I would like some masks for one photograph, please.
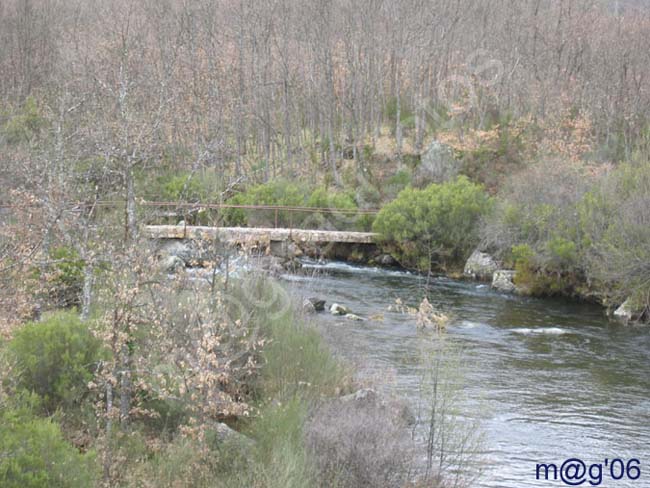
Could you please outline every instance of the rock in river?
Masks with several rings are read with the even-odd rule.
[[[500,291],[508,293],[512,293],[516,292],[517,288],[514,282],[515,271],[511,270],[497,270],[493,276],[492,287]]]
[[[490,255],[477,250],[475,250],[465,264],[464,275],[475,279],[488,281],[492,279],[493,275],[498,269],[498,262]]]
[[[313,297],[309,297],[304,300],[303,305],[303,309],[308,312],[311,313],[324,311],[326,301]]]
[[[635,306],[631,298],[628,298],[624,303],[613,312],[613,316],[625,323],[644,320],[643,319],[647,312],[646,308],[642,306]]]
[[[348,313],[343,316],[346,318],[346,319],[354,321],[364,321],[365,319],[355,314],[349,313]]]
[[[346,315],[351,314],[351,310],[344,306],[337,303],[333,303],[330,308],[330,313],[333,315]]]
[[[161,271],[169,273],[175,273],[185,268],[185,263],[180,257],[176,256],[168,256],[161,259],[160,263],[160,267]]]

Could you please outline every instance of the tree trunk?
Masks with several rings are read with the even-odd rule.
[[[81,320],[85,321],[88,319],[90,311],[90,307],[92,299],[93,273],[93,267],[87,262],[84,267],[84,276],[82,297],[82,301]]]
[[[122,345],[121,358],[120,387],[120,422],[123,427],[127,426],[129,418],[131,398],[130,355],[131,355],[128,344]]]
[[[136,209],[135,190],[133,172],[132,168],[130,167],[125,171],[126,189],[126,217],[125,240],[133,242],[137,239],[137,228]]]

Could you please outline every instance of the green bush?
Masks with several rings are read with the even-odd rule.
[[[137,174],[138,188],[146,199],[156,201],[203,202],[210,203],[218,203],[224,187],[223,177],[213,169],[200,169],[196,171],[183,171],[173,168],[159,169],[160,174],[152,180],[150,172],[142,171]]]
[[[307,202],[307,206],[317,208],[340,209],[356,209],[357,207],[353,197],[349,193],[332,191],[324,187],[319,187],[312,192]]]
[[[58,312],[47,317],[41,322],[29,323],[19,329],[8,345],[9,352],[15,359],[20,378],[17,385],[37,394],[42,398],[44,406],[49,412],[60,406],[66,408],[72,407],[79,402],[87,391],[87,384],[92,378],[101,356],[100,341],[93,336],[85,323],[81,322],[75,312]]]
[[[290,487],[299,488],[318,485],[313,478],[313,470],[305,448],[303,431],[307,412],[307,404],[298,397],[292,397],[280,403],[275,403],[264,406],[248,432],[257,442],[254,456],[255,462],[250,465],[248,475],[250,483],[231,486],[262,486],[272,488]]]
[[[358,208],[353,195],[348,192],[334,191],[325,187],[318,187],[310,193],[308,189],[297,184],[283,180],[278,180],[252,187],[228,200],[227,203],[233,205],[307,207],[341,210],[345,212],[314,212],[262,210],[239,208],[226,209],[223,214],[225,225],[242,226],[274,227],[277,223],[277,227],[306,228],[366,229],[370,226],[368,217],[352,211]]]
[[[28,97],[25,101],[19,113],[11,118],[5,125],[1,131],[9,144],[16,144],[29,141],[35,137],[47,124],[47,120],[41,115],[36,100],[32,97]]]
[[[270,397],[288,397],[298,393],[317,397],[323,394],[334,394],[335,390],[343,385],[346,377],[346,371],[334,357],[324,344],[317,330],[303,324],[294,318],[291,312],[270,320],[266,332],[271,341],[262,352],[263,367],[262,372],[262,391]]]
[[[257,205],[298,207],[305,206],[307,195],[306,190],[298,185],[284,180],[278,180],[251,187],[246,191],[231,198],[226,203],[234,205]],[[260,226],[274,226],[276,213],[274,210],[252,210],[233,208],[224,211],[224,220],[227,225],[239,226],[243,225]],[[277,227],[298,227],[304,217],[302,213],[277,211]]]
[[[531,247],[527,244],[520,244],[512,247],[512,260],[515,266],[520,263],[527,263],[531,261],[535,257],[535,253]]]
[[[203,187],[200,179],[193,175],[181,174],[170,177],[162,183],[162,196],[165,200],[176,201],[200,201],[207,198],[207,192]]]
[[[514,281],[521,290],[530,295],[537,296],[574,295],[580,285],[581,275],[578,265],[578,257],[575,243],[561,237],[555,237],[544,245],[545,255],[539,255],[527,243],[512,247],[512,258],[516,273]]]
[[[334,212],[321,212],[310,214],[305,217],[304,226],[310,228],[330,228],[340,230],[367,230],[372,221],[372,216],[355,212],[358,208],[357,204],[353,195],[347,192],[336,191],[323,187],[318,187],[312,193],[307,202],[307,206],[317,208],[322,208],[331,210]],[[340,212],[335,212],[338,210],[343,210]]]
[[[226,466],[222,454],[210,450],[206,444],[186,436],[179,435],[169,442],[162,444],[161,449],[149,450],[143,437],[131,434],[128,440],[132,445],[125,445],[126,438],[122,439],[122,445],[119,446],[120,454],[130,461],[128,467],[120,465],[120,471],[123,479],[114,480],[114,486],[133,487],[151,486],[160,487],[171,487],[216,488],[224,486],[216,480],[224,479],[225,471],[231,468]],[[228,461],[233,462],[231,453],[223,453],[228,455]],[[240,463],[237,468],[246,469]]]
[[[429,270],[433,261],[442,266],[458,264],[467,257],[478,241],[478,222],[481,216],[490,209],[491,200],[480,185],[472,183],[466,177],[462,176],[455,181],[442,184],[433,184],[422,190],[407,188],[400,193],[397,199],[384,207],[378,215],[372,229],[379,233],[384,242],[395,246],[400,261],[403,265],[423,270]]]
[[[546,243],[546,249],[549,256],[549,265],[554,268],[566,270],[572,268],[578,264],[578,251],[576,243],[563,237],[555,236]]]
[[[50,420],[35,418],[25,411],[7,409],[0,413],[0,485],[5,488],[41,488],[45,487],[82,488],[93,486],[96,473],[93,453],[81,454],[63,438],[59,426]]]
[[[248,436],[256,441],[255,446],[243,445],[235,439],[213,441],[208,431],[204,447],[180,438],[145,465],[147,469],[137,478],[151,480],[155,486],[184,486],[218,488],[261,487],[268,488],[297,488],[323,486],[316,480],[311,460],[305,448],[303,431],[307,412],[307,404],[297,397],[281,402],[274,402],[263,405],[258,414],[245,429]]]
[[[316,329],[305,324],[293,309],[291,298],[281,286],[266,276],[249,274],[233,282],[229,290],[227,316],[233,321],[239,320],[268,342],[263,349],[260,356],[261,372],[257,386],[258,396],[280,399],[291,397],[298,393],[318,397],[322,394],[331,394],[345,382],[348,373],[332,355]]]

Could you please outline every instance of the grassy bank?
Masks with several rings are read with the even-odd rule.
[[[41,321],[20,325],[0,350],[3,365],[0,398],[3,423],[0,429],[0,485],[10,487],[164,486],[211,487],[308,487],[405,486],[412,478],[410,430],[384,406],[337,400],[354,389],[350,370],[335,357],[280,285],[265,277],[252,275],[220,284],[220,290],[184,281],[151,279],[129,295],[114,294],[115,283],[106,276],[103,282],[107,292],[90,319],[82,322],[74,310],[45,315]],[[118,315],[128,310],[130,326],[116,331]],[[129,383],[121,374],[129,367]],[[123,417],[123,401],[131,402]],[[123,338],[125,347],[114,345]]]

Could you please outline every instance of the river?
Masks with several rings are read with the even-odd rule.
[[[476,486],[488,488],[510,488],[555,486],[559,483],[537,481],[535,477],[536,463],[562,463],[565,459],[577,457],[588,463],[604,463],[605,459],[640,459],[642,476],[636,482],[625,479],[612,483],[606,467],[601,486],[631,487],[650,486],[650,328],[627,326],[608,321],[600,307],[561,300],[524,298],[497,293],[484,284],[456,281],[440,277],[433,279],[426,293],[431,303],[453,317],[445,334],[446,340],[455,343],[462,353],[467,416],[479,416],[485,435],[484,457],[486,468]],[[365,374],[391,378],[389,384],[394,393],[416,404],[420,374],[418,358],[423,340],[437,340],[417,331],[413,317],[386,309],[398,299],[411,306],[416,306],[425,294],[424,278],[410,273],[331,262],[324,264],[305,262],[302,275],[287,275],[283,278],[302,295],[319,297],[349,306],[354,313],[367,317],[383,313],[383,320],[352,321],[325,313],[319,316],[320,326],[342,356],[363,367]]]

